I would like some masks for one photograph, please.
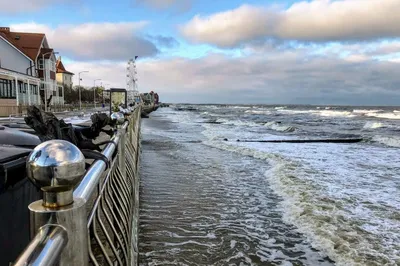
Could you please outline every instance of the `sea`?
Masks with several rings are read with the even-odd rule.
[[[146,265],[362,265],[400,265],[400,107],[305,106],[287,105],[185,105],[181,104],[159,109],[142,122],[142,144],[140,206],[140,265]],[[264,142],[268,140],[319,140],[324,139],[363,139],[355,143],[310,143]]]

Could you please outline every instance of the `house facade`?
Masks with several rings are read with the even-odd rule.
[[[37,77],[36,72],[35,63],[31,58],[21,51],[0,31],[0,115],[8,115],[18,111],[15,109],[18,105],[25,104],[40,104],[39,88],[41,83],[40,78]]]
[[[73,87],[73,82],[72,80],[74,73],[67,71],[64,66],[62,62],[61,56],[57,58],[56,67],[56,78],[58,86],[59,94],[62,98],[64,104],[64,88],[68,87],[68,88],[72,89]]]
[[[10,105],[18,106],[23,105],[40,105],[44,104],[44,98],[48,99],[49,105],[54,104],[63,104],[63,97],[59,92],[56,79],[56,58],[53,50],[48,43],[45,34],[37,33],[27,33],[13,32],[7,27],[0,27],[0,115],[4,115],[4,110]]]

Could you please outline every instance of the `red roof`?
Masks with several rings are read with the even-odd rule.
[[[49,59],[50,58],[53,51],[53,49],[49,48],[42,48],[40,51],[39,58],[42,58],[44,54],[44,57],[45,59]]]
[[[60,56],[57,60],[56,67],[56,73],[64,73],[74,75],[74,73],[67,71],[64,66],[61,60],[61,58]]]
[[[15,32],[11,32],[8,27],[0,27],[0,32],[1,36],[5,38],[8,41],[15,46],[22,52],[34,61],[36,61],[38,55],[44,38],[46,34],[40,33],[33,33]]]

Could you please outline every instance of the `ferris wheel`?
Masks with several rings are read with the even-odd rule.
[[[137,88],[137,79],[138,81],[136,74],[137,76],[136,61],[137,57],[136,55],[134,59],[130,59],[127,64],[127,72],[126,77],[127,83],[126,81],[127,86],[127,90],[128,100],[130,102],[134,101],[135,97],[139,95],[139,92]]]

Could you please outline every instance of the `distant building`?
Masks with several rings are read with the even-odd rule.
[[[67,71],[64,66],[61,59],[61,55],[57,60],[56,65],[56,78],[59,90],[59,96],[64,97],[64,88],[67,87],[71,89],[73,88],[73,82],[72,80],[74,73]]]
[[[45,34],[39,33],[33,33],[11,32],[9,27],[0,27],[0,115],[5,115],[5,107],[12,105],[16,106],[23,105],[38,105],[43,104],[45,94],[48,99],[52,96],[51,104],[63,103],[63,97],[57,89],[56,74],[56,58],[53,50],[49,45]]]

